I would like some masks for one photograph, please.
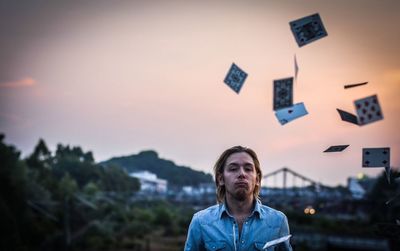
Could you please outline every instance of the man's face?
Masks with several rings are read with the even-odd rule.
[[[218,177],[219,185],[225,185],[226,195],[240,201],[242,201],[252,196],[256,185],[259,183],[257,176],[255,167],[254,162],[252,158],[248,153],[244,152],[240,152],[231,154],[227,159],[225,164],[223,174]]]

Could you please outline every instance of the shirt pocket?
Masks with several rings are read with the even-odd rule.
[[[214,241],[210,242],[206,242],[205,244],[205,247],[207,251],[226,250],[226,243],[223,241]]]
[[[264,247],[265,243],[259,242],[255,242],[254,244],[255,250],[263,250],[263,245]]]

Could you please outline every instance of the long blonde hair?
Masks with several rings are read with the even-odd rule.
[[[260,186],[262,175],[262,173],[257,155],[252,149],[246,147],[240,146],[234,146],[224,151],[220,156],[216,162],[213,169],[214,173],[216,188],[217,203],[222,203],[224,202],[226,190],[224,185],[219,185],[218,178],[219,180],[220,175],[223,175],[224,169],[225,164],[228,157],[233,154],[236,153],[244,152],[248,154],[252,157],[256,171],[258,182],[253,192],[254,198],[258,199],[261,186]]]

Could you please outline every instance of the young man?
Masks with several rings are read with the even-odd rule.
[[[286,216],[281,212],[261,204],[258,198],[261,185],[262,174],[259,161],[256,154],[252,149],[240,146],[235,146],[224,151],[217,161],[214,167],[215,182],[217,190],[217,200],[218,204],[197,212],[193,217],[189,227],[188,234],[185,246],[185,251],[200,250],[232,250],[236,251],[243,250],[262,250],[266,242],[283,237],[289,234],[289,229]],[[292,250],[289,240],[267,249],[270,250],[279,250],[290,251]]]

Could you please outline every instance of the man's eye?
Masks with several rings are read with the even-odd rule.
[[[246,165],[245,170],[249,172],[253,171],[253,167],[251,166],[247,166]]]

